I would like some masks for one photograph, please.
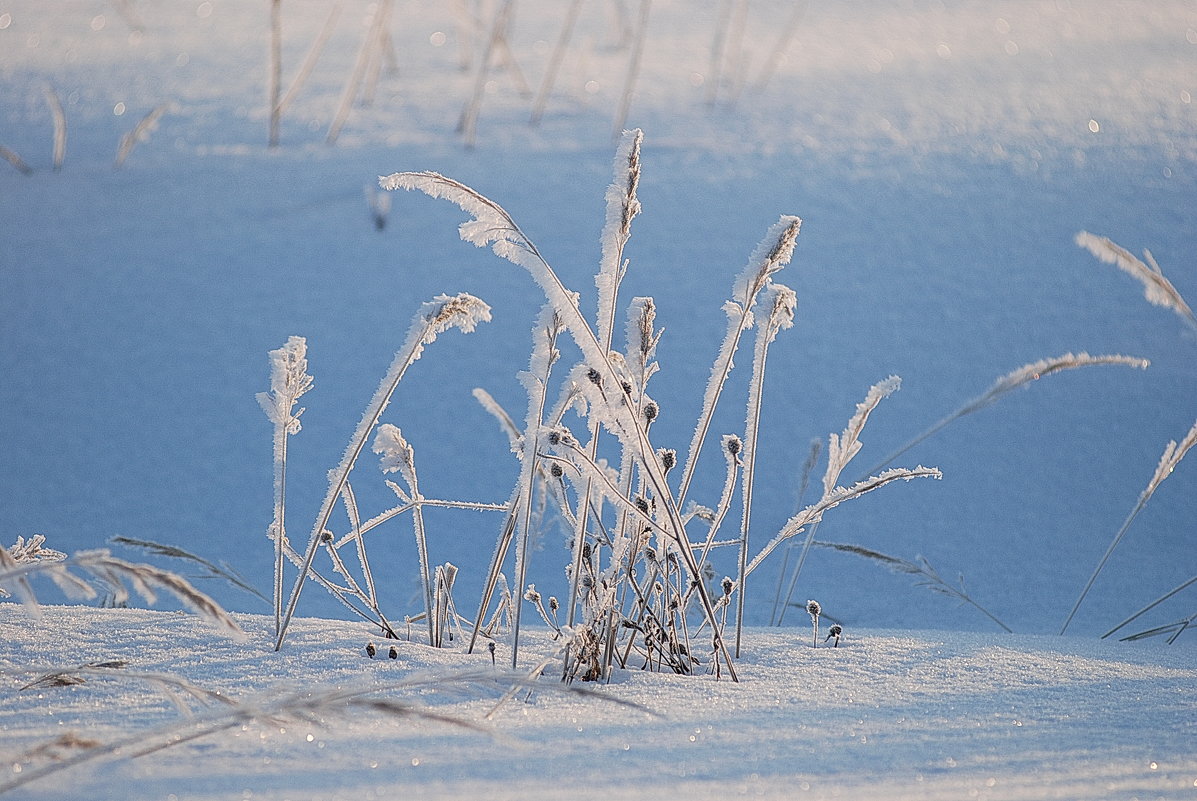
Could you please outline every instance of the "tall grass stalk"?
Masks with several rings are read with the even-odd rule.
[[[558,36],[548,62],[545,73],[534,101],[530,119],[530,124],[534,126],[538,125],[542,118],[548,98],[554,88],[563,58],[573,34],[582,4],[583,0],[570,0],[570,5],[566,12],[561,31]]]
[[[731,18],[734,3],[741,0],[721,0],[712,42],[708,72],[706,83],[705,100],[708,105],[714,105],[717,100],[722,77],[727,41],[727,31],[729,22]]]
[[[422,498],[415,466],[414,451],[397,426],[388,423],[380,425],[372,450],[382,457],[380,465],[383,473],[398,472],[408,486],[408,492],[400,493],[397,485],[391,484],[401,499],[415,501]],[[412,510],[412,521],[418,557],[420,578],[430,646],[440,647],[441,643],[434,616],[434,599],[422,505],[415,504]]]
[[[738,568],[738,591],[736,615],[735,656],[740,657],[745,597],[745,583],[756,461],[756,452],[758,443],[764,379],[768,348],[780,330],[792,327],[797,301],[794,291],[779,283],[771,283],[759,298],[757,316],[763,318],[758,325],[748,403],[743,454],[741,458],[744,464],[743,476],[742,509]]]
[[[343,89],[338,106],[326,136],[326,143],[331,144],[335,143],[346,121],[360,90],[365,73],[376,52],[385,47],[387,39],[386,25],[389,15],[387,11],[390,5],[389,0],[384,0],[383,4],[375,8],[373,18],[359,49],[352,69]]]
[[[514,0],[503,0],[496,12],[484,50],[475,75],[475,80],[472,93],[459,119],[457,130],[463,137],[466,148],[472,148],[476,145],[477,122],[490,68],[496,52],[502,45],[514,6]]]
[[[779,572],[773,607],[771,612],[770,625],[781,625],[785,610],[788,606],[793,595],[797,580],[800,571],[795,570],[784,596],[784,604],[782,600],[782,587],[788,567],[794,544],[792,539],[786,549]],[[808,456],[801,469],[798,491],[796,495],[797,501],[797,510],[801,508],[802,503],[809,485],[810,476],[819,458],[822,448],[822,440],[816,439],[811,441],[811,446]]]
[[[733,288],[732,299],[726,302],[723,308],[729,319],[727,332],[710,374],[704,395],[703,406],[691,441],[678,492],[678,504],[682,505],[686,499],[702,447],[708,433],[715,409],[734,363],[734,357],[743,334],[753,323],[752,309],[758,296],[771,281],[771,276],[790,262],[802,221],[797,217],[784,215],[770,229],[750,257],[748,264],[741,273]]]
[[[249,583],[234,569],[226,563],[219,564],[178,547],[156,542],[121,536],[110,538],[109,543],[131,547],[139,548],[160,556],[177,559],[196,564],[203,568],[205,572],[200,578],[218,578],[256,597],[269,604],[270,600]]]
[[[4,145],[0,145],[0,157],[6,160],[16,169],[24,175],[31,175],[33,172],[32,168],[14,151]]]
[[[623,88],[613,128],[613,137],[617,138],[626,125],[632,101],[634,90],[638,79],[647,32],[651,8],[651,0],[640,0],[640,11],[638,18],[635,37],[633,41]]]
[[[1119,365],[1142,369],[1149,367],[1150,362],[1145,359],[1121,355],[1091,356],[1084,352],[1074,354],[1070,352],[1060,356],[1026,364],[998,378],[987,391],[969,401],[907,442],[869,470],[870,474],[881,470],[907,451],[929,438],[956,420],[992,405],[1006,395],[1021,387],[1027,386],[1041,378],[1067,370],[1096,365]]]
[[[1197,331],[1197,318],[1187,303],[1163,273],[1149,251],[1143,251],[1148,264],[1137,258],[1127,250],[1107,238],[1082,231],[1075,236],[1075,243],[1102,261],[1113,264],[1143,284],[1146,298],[1151,304],[1171,309],[1191,328]]]
[[[1197,582],[1197,576],[1194,576],[1156,599],[1130,616],[1114,627],[1102,635],[1101,639],[1106,639],[1115,633],[1154,608]]]
[[[171,103],[159,103],[139,121],[132,130],[122,136],[118,148],[114,164],[114,168],[121,168],[137,143],[148,139],[149,133],[155,129],[161,116],[171,107]]]
[[[471,639],[475,643],[510,544],[516,541],[518,596],[525,596],[527,559],[522,555],[538,478],[548,472],[551,487],[569,480],[577,506],[570,512],[563,492],[554,489],[565,521],[572,524],[569,611],[562,651],[565,680],[605,678],[616,663],[625,667],[633,649],[643,657],[645,667],[691,673],[700,662],[691,645],[693,635],[710,625],[713,673],[739,679],[722,632],[735,582],[729,579],[717,604],[706,586],[706,558],[733,495],[745,442],[737,436],[723,438],[729,476],[717,511],[682,502],[741,337],[753,324],[759,300],[760,324],[747,423],[754,444],[759,435],[760,397],[768,345],[793,316],[794,294],[771,279],[791,258],[801,220],[783,215],[752,253],[724,307],[729,319],[728,333],[711,370],[679,494],[673,494],[666,474],[676,465],[676,451],[653,447],[648,431],[661,410],[646,392],[647,380],[657,368],[653,354],[659,334],[654,328],[651,300],[634,299],[628,317],[626,353],[611,349],[618,285],[627,266],[622,251],[639,206],[636,195],[640,133],[626,133],[615,160],[615,177],[609,189],[602,258],[596,285],[599,294],[597,322],[592,325],[580,309],[578,295],[567,289],[536,246],[501,206],[462,183],[433,172],[403,172],[379,178],[382,188],[414,190],[454,203],[470,216],[458,229],[462,238],[526,270],[549,300],[536,330],[549,327],[545,316],[552,314],[553,328],[567,331],[581,352],[581,360],[565,377],[559,401],[546,416],[549,353],[557,353],[548,336],[537,340],[530,369],[523,375],[530,402],[522,436],[486,395],[484,399],[522,455],[521,472],[491,564]],[[933,468],[895,469],[848,487],[835,485],[840,473],[860,447],[859,436],[870,411],[898,384],[894,378],[874,386],[841,435],[831,435],[829,464],[820,501],[798,513],[750,562],[744,554],[740,585],[776,547],[819,520],[826,510],[899,479],[940,476]],[[581,442],[560,420],[570,407],[587,420],[589,438]],[[598,457],[597,441],[601,429],[615,436],[620,458]],[[704,543],[691,543],[685,526],[696,517],[711,523]],[[687,609],[697,606],[702,618],[694,632],[686,621]],[[747,551],[746,522],[736,543]],[[754,481],[747,476],[744,491],[751,496]],[[513,630],[518,638],[519,612],[514,612]],[[751,500],[745,503],[745,521],[750,520]]]
[[[258,402],[274,426],[273,449],[274,483],[274,516],[269,533],[275,544],[275,556],[273,590],[275,625],[275,637],[280,636],[282,629],[282,606],[284,574],[284,553],[286,542],[286,499],[288,438],[301,430],[300,418],[304,409],[295,410],[296,401],[311,388],[314,378],[307,373],[306,339],[292,335],[283,346],[269,353],[271,368],[271,390],[257,395]]]
[[[268,73],[268,95],[270,108],[268,146],[273,149],[279,145],[279,126],[281,114],[282,52],[282,23],[281,0],[271,0],[270,11],[270,65]]]
[[[528,396],[528,406],[521,449],[521,472],[518,485],[520,497],[516,531],[516,559],[515,584],[517,593],[522,596],[526,582],[534,502],[533,484],[538,472],[540,456],[540,441],[551,369],[560,356],[555,343],[561,330],[561,321],[551,304],[545,304],[539,316],[534,330],[533,351],[529,368],[519,375]],[[521,615],[523,604],[517,602],[513,611],[512,669],[517,667]]]
[[[601,259],[595,282],[598,297],[597,326],[601,349],[606,355],[612,351],[619,287],[627,268],[623,252],[630,238],[632,222],[641,210],[637,192],[641,175],[640,154],[643,138],[642,130],[623,131],[613,164],[613,179],[606,192],[606,217],[601,239]],[[594,489],[591,478],[587,476],[574,526],[569,595],[567,602],[567,626],[573,627],[578,606],[586,530]],[[593,415],[590,422],[588,453],[592,461],[597,457],[599,445],[599,420]],[[651,359],[651,351],[655,344],[650,333],[648,339],[638,342],[641,360]],[[570,649],[567,643],[565,670],[569,670]],[[651,375],[644,366],[641,373],[642,383]],[[649,317],[651,326],[651,312],[646,309],[644,313]]]
[[[915,586],[927,588],[933,592],[952,598],[975,608],[1008,633],[1013,632],[1006,624],[972,598],[965,587],[963,574],[958,574],[956,586],[946,582],[924,556],[917,556],[914,561],[899,558],[857,545],[816,541],[815,546],[852,554],[877,562],[896,573],[915,576],[917,580]]]
[[[1085,585],[1058,633],[1064,634],[1102,569],[1138,514],[1145,506],[1158,487],[1177,467],[1187,451],[1197,443],[1197,421],[1193,426],[1179,444],[1175,441],[1170,441],[1165,448],[1154,474],[1124,522],[1115,535]]]
[[[797,32],[809,4],[805,0],[799,0],[792,9],[791,15],[780,31],[778,38],[773,48],[765,59],[757,78],[752,88],[758,92],[763,91],[771,80],[775,73],[777,68],[783,61],[785,53]]]
[[[47,84],[43,87],[43,93],[52,116],[53,124],[53,150],[52,155],[54,171],[60,171],[64,163],[67,143],[67,124],[64,110],[57,93],[51,85]]]
[[[432,343],[439,334],[451,328],[458,328],[464,333],[471,333],[479,322],[490,320],[490,307],[475,297],[462,293],[454,297],[442,295],[425,304],[414,318],[404,345],[396,354],[388,371],[367,407],[338,466],[331,475],[329,488],[316,519],[303,560],[284,613],[275,645],[276,651],[281,647],[289,621],[293,613],[317,550],[337,501],[359,456],[408,367],[420,358],[425,345]]]
[[[277,103],[274,110],[280,120],[308,79],[334,30],[344,5],[343,1],[339,0],[331,6],[328,16],[317,37],[309,48],[301,67],[292,80],[287,89]]]

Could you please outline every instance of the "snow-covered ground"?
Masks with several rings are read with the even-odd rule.
[[[899,461],[941,467],[944,479],[898,485],[829,512],[818,537],[928,562],[1020,634],[1006,638],[989,619],[854,555],[814,551],[794,599],[816,598],[849,632],[841,649],[808,650],[805,612],[787,610],[786,631],[753,630],[741,685],[633,674],[610,690],[666,716],[652,719],[605,702],[538,693],[532,706],[510,705],[493,726],[531,748],[422,722],[385,724],[379,769],[361,757],[376,720],[312,729],[328,760],[313,769],[305,735],[222,734],[141,760],[61,774],[17,793],[124,795],[187,797],[187,777],[204,776],[199,795],[356,796],[420,782],[430,796],[489,795],[605,795],[781,793],[806,781],[816,794],[868,797],[1188,797],[1193,787],[1191,631],[1174,644],[1051,639],[1169,442],[1186,434],[1197,410],[1197,339],[1172,312],[1148,305],[1137,282],[1073,244],[1080,229],[1107,236],[1136,253],[1147,247],[1182,295],[1197,303],[1197,11],[1190,2],[1016,1],[795,3],[655,0],[624,125],[644,129],[643,172],[623,296],[653,295],[662,327],[654,444],[685,450],[725,320],[720,308],[751,250],[781,213],[804,218],[793,263],[778,277],[798,292],[797,320],[771,350],[752,529],[761,544],[792,514],[810,441],[839,431],[871,384],[897,373],[904,386],[870,418],[860,472],[1018,366],[1073,351],[1149,358],[1148,371],[1095,366],[1047,378],[948,427]],[[395,65],[384,64],[371,103],[355,102],[333,146],[325,141],[378,4],[345,0],[318,61],[282,117],[280,147],[267,148],[268,4],[210,0],[0,0],[0,142],[32,168],[28,176],[0,161],[0,488],[0,542],[40,533],[63,552],[104,546],[114,534],[174,544],[233,567],[270,594],[271,430],[254,397],[268,386],[267,351],[305,335],[314,387],[290,454],[288,528],[302,543],[348,437],[420,304],[441,293],[471,292],[492,305],[494,319],[471,336],[444,335],[406,377],[387,415],[412,440],[428,496],[504,502],[519,474],[505,436],[469,394],[480,385],[520,419],[531,326],[543,298],[525,273],[457,239],[458,210],[415,194],[393,194],[386,228],[376,230],[363,190],[395,170],[435,170],[468,183],[504,206],[590,311],[615,131],[641,6],[633,0],[585,2],[539,126],[527,124],[538,91],[570,3],[516,0],[506,43],[486,81],[476,80],[485,31],[503,3],[395,0],[389,26]],[[168,670],[243,698],[279,681],[332,683],[415,667],[457,672],[476,663],[406,645],[398,664],[365,662],[357,624],[302,621],[280,656],[268,651],[264,618],[247,617],[248,642],[226,642],[171,614],[53,609],[37,627],[5,605],[4,667],[75,664],[136,650],[136,670]],[[1069,632],[1092,638],[1196,573],[1197,465],[1190,456],[1157,490],[1094,586]],[[121,683],[94,682],[41,697],[11,692],[0,707],[5,757],[72,726],[114,736],[173,716]],[[428,513],[431,561],[458,565],[457,602],[473,609],[501,522],[497,515]],[[383,605],[397,620],[421,607],[411,528],[397,524],[371,541]],[[296,76],[333,5],[313,0],[283,1],[283,88]],[[561,594],[565,537],[545,530],[528,579]],[[752,577],[748,622],[768,625],[783,558],[779,552]],[[742,353],[716,433],[742,430],[748,353]],[[1141,620],[1144,629],[1193,614],[1192,587]],[[230,609],[262,614],[268,607],[222,582],[202,585]],[[298,605],[301,616],[340,617],[342,607],[311,586]],[[114,169],[120,139],[160,106],[158,123]],[[709,455],[692,497],[713,504],[723,472]],[[389,504],[382,480],[354,483],[365,515]],[[473,149],[455,128],[476,87],[482,90]],[[64,162],[54,170],[52,94],[67,120]],[[729,35],[717,77],[711,47],[726,12]],[[474,721],[487,699],[449,707]]]
[[[0,624],[8,658],[25,669],[9,677],[0,711],[0,748],[6,763],[0,786],[53,763],[47,755],[23,758],[52,735],[105,742],[135,734],[123,751],[57,771],[15,789],[15,797],[34,799],[385,799],[398,797],[523,799],[728,798],[967,799],[1176,799],[1197,797],[1193,688],[1197,679],[1192,645],[1152,650],[1075,638],[897,631],[861,631],[835,647],[810,648],[810,633],[753,629],[743,658],[741,683],[631,671],[593,695],[564,694],[553,681],[494,710],[508,673],[492,668],[489,658],[399,641],[397,659],[366,657],[370,632],[362,625],[311,619],[298,621],[288,648],[277,654],[266,645],[273,623],[263,616],[241,616],[249,641],[225,639],[191,617],[153,611],[51,607],[34,623],[18,609]],[[309,692],[317,696],[335,689],[398,702],[428,714],[405,716],[334,704],[304,716],[280,699]],[[237,707],[185,699],[195,718],[184,719],[163,689],[123,673],[166,672],[237,702]],[[74,686],[15,690],[50,670],[94,659],[129,661]],[[129,754],[229,722],[231,726],[199,739],[132,759]],[[88,749],[59,746],[59,758],[76,758]],[[532,650],[552,654],[552,642],[540,635]]]

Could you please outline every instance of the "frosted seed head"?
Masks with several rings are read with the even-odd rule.
[[[742,443],[738,436],[732,435],[725,438],[725,446],[728,453],[734,457],[740,453],[742,447]]]
[[[650,401],[644,405],[642,412],[645,419],[648,423],[652,423],[657,417],[659,413],[659,407],[655,402]]]
[[[598,370],[590,366],[587,371],[587,378],[593,385],[602,387],[602,377]]]
[[[808,600],[806,607],[806,609],[812,617],[818,617],[821,613],[821,607],[818,601],[812,600]]]
[[[396,660],[398,656],[398,652],[395,646],[390,646],[388,653],[389,659]]]
[[[324,530],[320,536],[321,542],[326,543],[326,544],[332,542],[333,536],[331,532]]]
[[[721,583],[722,589],[725,596],[730,596],[734,585],[733,580],[729,577],[725,576]]]
[[[561,444],[561,436],[560,432],[556,431],[550,431],[547,436],[547,440],[551,446],[557,446]]]
[[[633,502],[637,509],[643,514],[648,515],[650,508],[648,501],[643,496],[637,495]]]
[[[676,451],[672,449],[664,449],[659,454],[659,456],[663,470],[667,472],[676,466]]]
[[[633,388],[630,382],[624,381],[620,383],[625,394],[630,396],[633,392]]]
[[[655,549],[651,546],[646,546],[643,551],[645,559],[650,562],[657,562],[657,554]]]
[[[372,642],[368,642],[365,649],[368,657],[373,658],[376,654],[377,650],[375,644]]]
[[[562,477],[564,472],[560,464],[554,462],[550,467],[550,473],[553,477],[558,479]]]
[[[548,602],[549,607],[550,611],[555,612],[559,609],[559,603],[558,599],[554,596],[550,596]]]
[[[535,584],[529,584],[529,585],[524,595],[524,599],[537,604],[541,599],[540,593],[535,588]]]

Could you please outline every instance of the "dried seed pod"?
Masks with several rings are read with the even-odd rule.
[[[367,642],[365,649],[368,656],[373,659],[377,652],[376,645],[372,642]]]

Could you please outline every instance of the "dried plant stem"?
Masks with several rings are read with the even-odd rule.
[[[785,610],[788,606],[793,595],[799,571],[796,569],[784,596],[784,603],[782,603],[782,586],[787,570],[794,543],[791,541],[784,554],[782,564],[779,573],[773,608],[771,612],[770,625],[781,625]],[[801,471],[797,495],[798,507],[800,508],[809,484],[809,479],[821,452],[821,440],[817,439],[812,441],[810,451]]]
[[[530,122],[533,126],[538,125],[543,115],[548,98],[555,84],[562,60],[570,42],[582,4],[582,0],[571,0],[562,28],[549,59],[545,74],[535,99],[531,115]]]
[[[3,158],[24,175],[31,175],[33,171],[25,161],[14,151],[3,145],[0,145],[0,158]]]
[[[1196,583],[1197,583],[1197,576],[1194,576],[1158,598],[1129,617],[1102,635],[1101,640],[1109,637],[1141,616],[1155,607]]]
[[[86,597],[95,597],[95,592],[90,585],[70,573],[67,568],[78,568],[105,582],[111,587],[118,602],[122,602],[129,597],[124,582],[128,583],[151,604],[155,599],[153,588],[165,589],[196,613],[231,633],[240,634],[242,629],[217,602],[191,585],[187,580],[176,574],[147,564],[129,562],[110,556],[106,549],[82,551],[59,560],[46,560],[17,563],[6,549],[0,546],[0,586],[11,587],[15,586],[23,602],[34,614],[38,614],[37,601],[28,583],[29,576],[41,574],[49,577],[65,591]]]
[[[281,105],[280,101],[282,72],[282,59],[281,0],[271,0],[270,13],[270,66],[268,76],[268,94],[270,107],[268,144],[272,149],[279,145],[279,126],[281,114]]]
[[[771,80],[777,68],[781,63],[786,51],[790,44],[807,9],[807,4],[806,0],[802,0],[795,4],[790,17],[784,25],[774,46],[765,60],[753,88],[757,91],[763,91]]]
[[[714,105],[718,97],[719,87],[722,80],[723,65],[727,43],[727,30],[729,21],[731,17],[733,3],[737,0],[722,0],[713,38],[706,87],[705,97],[707,105]]]
[[[357,96],[366,70],[376,50],[385,47],[387,15],[385,6],[376,8],[372,22],[364,38],[348,80],[344,86],[338,107],[326,136],[326,141],[329,145],[335,143]]]
[[[1012,633],[1011,629],[994,615],[974,600],[965,590],[963,576],[958,577],[958,586],[953,586],[943,579],[925,558],[918,556],[915,562],[891,556],[856,545],[816,541],[815,545],[857,555],[881,563],[894,572],[915,576],[919,578],[916,586],[926,587],[932,591],[955,599],[972,606],[1008,633]]]
[[[308,79],[334,29],[344,5],[343,1],[339,0],[332,5],[328,16],[319,34],[310,47],[299,70],[275,107],[275,112],[280,119]]]
[[[476,143],[477,121],[492,60],[496,51],[504,37],[514,4],[514,0],[502,0],[502,4],[497,11],[492,26],[482,57],[477,70],[472,94],[460,117],[457,128],[458,132],[462,134],[466,148],[473,148]]]
[[[633,42],[623,89],[613,128],[613,138],[617,138],[624,129],[629,113],[635,87],[639,74],[651,8],[651,0],[641,0],[640,10],[635,37]]]
[[[909,441],[867,471],[866,475],[875,473],[887,466],[900,456],[956,420],[990,406],[1006,395],[1041,378],[1067,370],[1096,365],[1119,365],[1142,369],[1146,369],[1151,363],[1145,359],[1120,355],[1091,356],[1083,352],[1078,354],[1067,353],[1057,357],[1046,359],[1024,365],[998,378],[986,392],[974,398]]]
[[[1145,251],[1145,256],[1150,264],[1146,264],[1128,251],[1107,238],[1082,231],[1075,236],[1076,243],[1087,250],[1103,262],[1112,263],[1144,284],[1145,297],[1151,304],[1171,309],[1182,318],[1189,327],[1197,331],[1197,318],[1181,295],[1164,275],[1149,251]]]
[[[170,107],[171,103],[160,103],[143,117],[132,130],[122,136],[114,164],[114,168],[120,168],[124,163],[138,142],[146,138],[149,132],[155,128],[159,119]]]
[[[58,172],[62,168],[65,158],[67,139],[67,126],[65,114],[60,99],[52,86],[46,84],[43,88],[44,95],[52,116],[54,132],[53,137],[53,170]]]
[[[773,283],[763,293],[759,304],[765,318],[758,327],[749,395],[744,444],[741,459],[744,463],[740,541],[738,567],[735,650],[736,658],[740,656],[745,598],[747,557],[756,461],[765,371],[769,346],[782,328],[792,327],[796,301],[795,293],[784,285]]]
[[[1135,505],[1114,537],[1085,585],[1058,633],[1064,634],[1102,569],[1138,514],[1144,507],[1164,479],[1168,477],[1181,461],[1186,453],[1197,441],[1197,421],[1180,443],[1171,440],[1166,447],[1151,480],[1140,495]]]

